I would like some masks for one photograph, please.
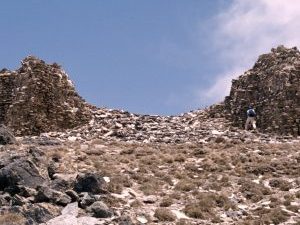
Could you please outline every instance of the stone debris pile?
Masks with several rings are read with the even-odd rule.
[[[52,132],[41,135],[45,137],[57,138],[62,141],[89,141],[95,139],[102,139],[112,141],[139,142],[146,143],[186,143],[190,142],[195,143],[204,143],[212,141],[222,142],[223,141],[236,142],[249,140],[256,142],[289,141],[293,138],[290,136],[272,137],[266,134],[249,132],[233,127],[229,121],[222,117],[217,117],[219,114],[212,115],[210,109],[198,110],[183,114],[179,116],[154,116],[133,114],[122,110],[98,109],[92,109],[93,119],[87,124],[77,129],[73,129],[65,132]]]
[[[232,86],[230,94],[225,100],[226,116],[237,126],[243,128],[246,118],[245,113],[249,105],[253,105],[258,113],[257,124],[260,130],[264,132],[282,134],[290,134],[296,136],[300,136],[300,52],[296,47],[292,48],[285,48],[283,45],[273,49],[271,53],[261,55],[258,59],[253,68],[246,72],[237,79],[232,81]]]
[[[0,71],[0,123],[4,124],[11,128],[16,135],[37,135],[43,132],[68,129],[81,125],[89,121],[90,117],[89,107],[84,101],[76,92],[74,87],[67,74],[55,63],[51,65],[45,63],[44,61],[32,56],[28,56],[22,62],[22,67],[15,71],[4,70]]]

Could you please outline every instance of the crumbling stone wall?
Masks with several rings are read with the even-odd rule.
[[[43,132],[58,131],[78,126],[87,122],[91,117],[89,107],[81,97],[76,92],[72,83],[68,78],[67,74],[56,64],[49,65],[40,59],[30,56],[23,60],[21,68],[13,72],[5,70],[0,73],[0,122],[6,125],[12,129],[16,135],[37,135]]]
[[[237,79],[232,81],[232,85],[230,95],[225,100],[225,105],[227,116],[233,121],[234,125],[243,128],[246,118],[246,111],[249,105],[253,105],[258,114],[257,121],[258,128],[262,131],[286,135],[284,134],[300,135],[300,52],[295,48],[287,48],[280,46],[268,54],[261,55],[253,68],[246,72]]]
[[[4,123],[6,119],[6,115],[9,107],[12,103],[13,96],[12,93],[13,88],[14,90],[15,82],[15,73],[13,73],[5,69],[4,69],[0,71],[0,116],[0,123],[2,124]]]

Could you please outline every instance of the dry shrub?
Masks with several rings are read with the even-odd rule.
[[[108,184],[108,191],[113,192],[111,193],[116,193],[121,194],[124,187],[131,187],[132,185],[132,184],[128,177],[124,175],[119,175],[111,178],[110,182]]]
[[[177,171],[174,173],[174,177],[178,179],[185,179],[188,175],[186,172],[182,171]]]
[[[289,214],[281,209],[280,208],[276,208],[269,211],[269,212],[263,215],[262,214],[261,220],[262,224],[269,224],[271,223],[276,224],[280,224],[287,221],[289,217]]]
[[[146,195],[154,195],[158,193],[160,189],[155,183],[144,183],[144,184],[140,186],[139,190],[140,190]]]
[[[193,203],[186,205],[184,209],[184,212],[190,217],[198,219],[204,219],[204,215],[202,211],[202,207],[198,204],[196,203]]]
[[[188,179],[184,179],[186,180],[182,180],[178,182],[175,186],[175,190],[187,192],[191,191],[197,188],[197,186],[193,183],[194,182]]]
[[[202,166],[203,170],[210,172],[222,172],[221,165],[216,164],[213,160],[209,159],[207,159],[204,161],[203,162]]]
[[[25,225],[26,220],[25,219],[22,215],[14,213],[8,213],[4,215],[0,215],[0,225]]]
[[[95,160],[91,160],[93,161],[93,165],[98,172],[103,176],[112,177],[118,172],[115,171],[118,171],[117,167],[118,165],[109,164],[107,163]]]
[[[176,220],[176,216],[169,210],[165,208],[157,208],[155,211],[154,217],[155,216],[157,218],[161,221],[174,221]]]
[[[128,159],[127,157],[123,157],[119,159],[119,162],[124,164],[128,164],[132,161],[131,160],[128,156]]]
[[[203,192],[195,194],[197,201],[186,205],[184,212],[189,216],[194,218],[203,219],[214,219],[216,222],[218,219],[215,215],[215,208],[222,208],[226,210],[233,209],[237,208],[235,206],[226,196],[213,193]]]
[[[105,142],[103,140],[99,139],[93,139],[91,142],[92,145],[102,144]]]
[[[142,157],[153,155],[155,153],[157,152],[152,150],[153,149],[148,148],[140,149],[142,148],[137,148],[134,153],[137,159],[141,158]]]
[[[282,191],[290,191],[288,190],[292,188],[292,184],[289,182],[283,179],[271,179],[269,182],[269,184],[271,187],[278,188]]]
[[[226,210],[231,209],[233,209],[237,208],[235,206],[225,195],[221,194],[205,192],[200,192],[195,196],[198,200],[198,202],[199,204],[200,202],[204,209],[207,208],[214,207],[218,207],[223,208]]]
[[[161,177],[161,181],[162,180],[171,186],[175,185],[174,184],[171,176],[167,175],[165,175]]]
[[[201,157],[201,158],[205,156],[207,154],[208,150],[203,148],[198,148],[194,149],[193,155],[197,157]]]
[[[218,143],[226,142],[226,139],[224,137],[220,136],[219,136],[215,138],[215,143],[219,144]]]
[[[164,198],[163,198],[160,204],[160,207],[167,207],[171,206],[174,202],[172,198],[168,197]]]
[[[166,163],[170,164],[174,162],[174,157],[171,155],[162,155],[162,160],[165,164]]]
[[[157,157],[158,156],[152,155],[150,156],[146,156],[140,159],[140,164],[144,165],[148,165],[150,166],[158,164],[160,161]]]
[[[196,172],[196,173],[199,172],[199,166],[192,163],[189,163],[185,165],[185,169],[189,171]]]
[[[184,154],[179,154],[175,156],[174,161],[183,163],[184,161],[185,163],[186,158]]]
[[[98,172],[100,170],[103,168],[103,162],[97,161],[96,160],[93,164],[96,170],[97,168]]]
[[[137,208],[139,208],[143,205],[142,202],[141,202],[138,200],[134,200],[134,201],[130,203],[130,207]]]
[[[135,153],[135,149],[131,148],[127,149],[125,149],[120,152],[120,155],[130,155],[134,153]]]
[[[172,199],[180,200],[181,198],[181,193],[177,191],[175,191],[168,196]]]
[[[125,204],[127,203],[122,199],[114,197],[111,195],[106,195],[108,196],[103,196],[101,199],[107,206],[112,207],[120,207]]]
[[[88,155],[91,155],[100,156],[104,154],[105,154],[105,150],[101,149],[90,149],[90,148],[86,150],[83,151]]]
[[[158,179],[152,176],[144,176],[143,178],[143,182],[141,182],[141,187],[140,185],[139,190],[144,191],[142,192],[146,195],[153,195],[160,192],[161,188],[162,187],[164,183]]]
[[[186,219],[179,219],[179,221],[175,223],[177,224],[175,225],[189,225],[190,224],[188,220]]]
[[[272,193],[271,192],[270,189],[267,188],[260,184],[258,184],[248,180],[241,180],[239,181],[241,185],[241,186],[239,190],[247,199],[249,199],[253,202],[257,202],[263,199],[264,195],[268,195]]]
[[[169,185],[172,186],[174,185],[173,182],[172,176],[168,175],[168,173],[166,172],[164,172],[157,170],[152,169],[154,170],[152,171],[155,177],[161,180],[162,181],[163,181]]]

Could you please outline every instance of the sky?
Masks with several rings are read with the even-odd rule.
[[[136,113],[162,115],[177,115],[188,111],[206,107],[221,101],[229,94],[232,79],[236,78],[252,67],[260,54],[271,52],[271,48],[282,44],[288,47],[300,46],[300,1],[296,0],[159,0],[86,0],[53,0],[49,1],[33,0],[2,0],[0,4],[1,9],[0,18],[0,68],[16,69],[20,67],[20,61],[28,55],[34,55],[50,63],[56,62],[61,65],[74,83],[79,94],[87,101],[97,106],[124,110]]]

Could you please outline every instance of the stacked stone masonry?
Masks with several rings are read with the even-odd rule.
[[[0,123],[8,126],[13,130],[16,135],[37,135],[43,132],[56,131],[72,128],[83,124],[89,121],[90,117],[90,112],[89,107],[84,101],[76,92],[72,83],[68,78],[67,74],[56,64],[48,65],[43,61],[32,56],[23,59],[21,68],[16,71],[11,71],[4,69],[0,72]]]
[[[232,81],[232,85],[230,95],[225,98],[225,108],[226,116],[232,120],[235,125],[243,128],[246,118],[246,110],[251,105],[257,110],[257,125],[260,131],[280,134],[284,135],[288,134],[295,135],[300,135],[300,53],[296,47],[290,49],[282,46],[272,49],[272,53],[261,55],[253,68],[246,72],[237,79]]]

